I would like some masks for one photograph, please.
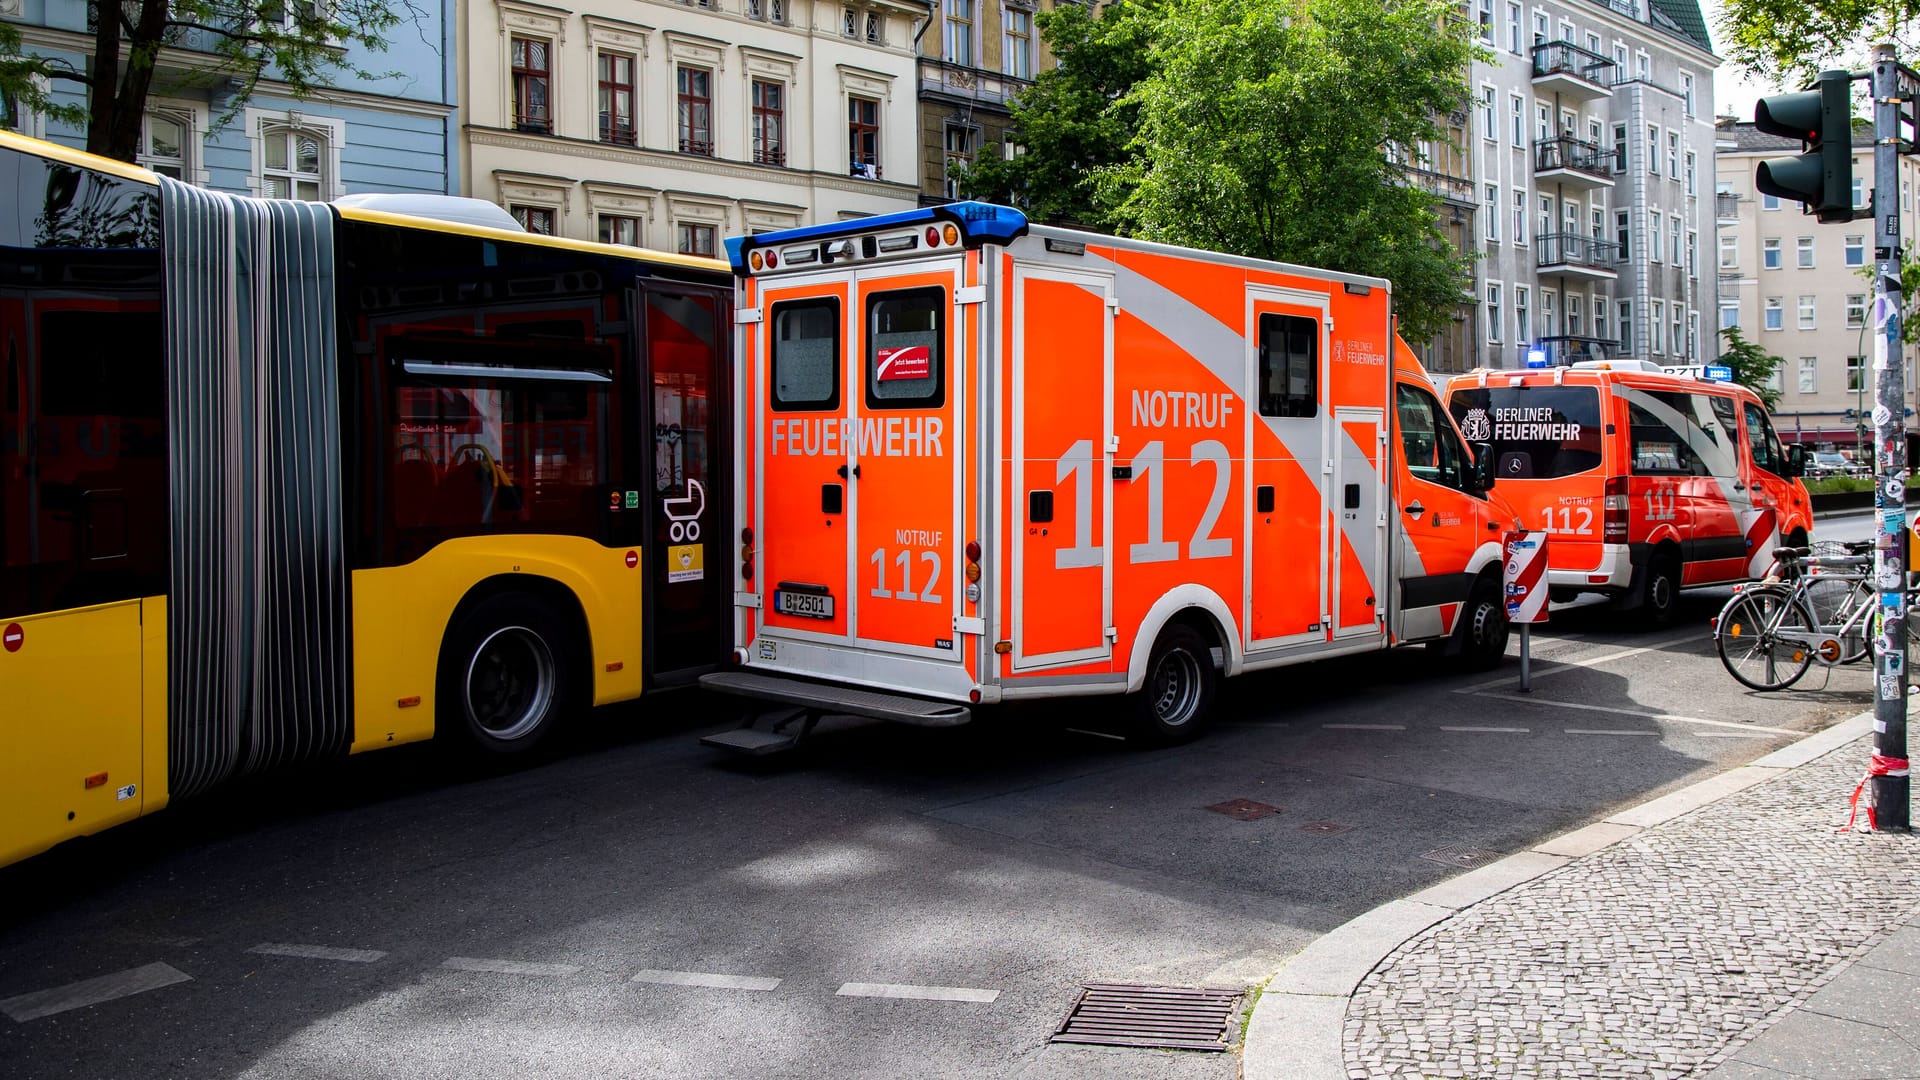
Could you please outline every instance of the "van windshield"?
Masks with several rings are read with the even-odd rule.
[[[1592,470],[1601,464],[1603,432],[1597,388],[1578,386],[1477,387],[1468,385],[1455,388],[1449,398],[1449,408],[1467,442],[1492,444],[1495,481],[1562,477]]]

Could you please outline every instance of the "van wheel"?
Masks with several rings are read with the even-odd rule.
[[[1203,636],[1190,626],[1174,623],[1164,628],[1151,651],[1144,687],[1133,696],[1133,733],[1147,743],[1159,747],[1190,741],[1201,733],[1216,691],[1217,678],[1212,659],[1212,650]]]
[[[509,593],[486,598],[464,614],[449,632],[443,646],[439,669],[436,726],[440,732],[462,731],[471,747],[489,756],[528,753],[548,735],[573,698],[570,677],[576,660],[567,626],[542,605],[524,595]]]
[[[1496,580],[1484,576],[1476,582],[1461,616],[1462,621],[1459,628],[1461,665],[1469,670],[1482,671],[1494,669],[1504,660],[1511,629]]]
[[[1681,566],[1679,560],[1670,554],[1658,554],[1649,561],[1642,596],[1642,605],[1647,623],[1655,627],[1666,627],[1674,621],[1677,611],[1681,579]]]

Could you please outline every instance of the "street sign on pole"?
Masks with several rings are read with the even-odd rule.
[[[1873,410],[1876,520],[1875,585],[1879,599],[1875,669],[1875,750],[1868,769],[1872,793],[1869,819],[1877,831],[1910,832],[1907,748],[1907,648],[1905,586],[1907,578],[1905,380],[1902,341],[1902,250],[1899,211],[1899,168],[1906,96],[1920,89],[1920,79],[1896,61],[1892,44],[1875,46],[1870,80],[1874,117],[1874,199],[1876,276],[1872,362],[1876,404]]]

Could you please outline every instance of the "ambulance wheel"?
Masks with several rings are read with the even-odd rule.
[[[1483,576],[1475,585],[1461,617],[1459,653],[1463,666],[1469,670],[1482,671],[1496,668],[1504,659],[1511,630],[1501,598],[1500,589],[1496,579]]]
[[[1212,649],[1202,635],[1190,626],[1175,622],[1163,629],[1150,654],[1144,687],[1133,696],[1133,733],[1149,745],[1164,746],[1186,742],[1200,735],[1216,692],[1217,678],[1212,659]]]
[[[439,669],[436,726],[440,732],[462,732],[470,749],[492,758],[529,752],[545,738],[571,703],[572,636],[566,624],[533,598],[512,592],[485,598],[459,617],[444,641]]]
[[[1642,596],[1642,606],[1646,621],[1654,627],[1666,627],[1674,621],[1678,606],[1681,577],[1681,566],[1678,558],[1668,552],[1655,555],[1648,563]]]

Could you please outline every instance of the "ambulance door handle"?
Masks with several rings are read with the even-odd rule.
[[[1425,507],[1417,500],[1405,507],[1406,513],[1416,519],[1425,513]]]
[[[849,470],[847,466],[843,465],[836,470],[838,475],[844,479],[849,477]],[[851,470],[851,478],[857,478],[860,476],[860,470],[858,465],[854,465]]]
[[[1736,481],[1733,485],[1733,490],[1738,491],[1743,491],[1747,489],[1744,484]]]

